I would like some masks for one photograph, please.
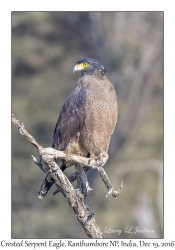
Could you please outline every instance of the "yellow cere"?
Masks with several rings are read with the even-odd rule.
[[[82,62],[84,63],[77,64],[74,68],[73,71],[80,71],[84,69],[90,65],[86,62]]]

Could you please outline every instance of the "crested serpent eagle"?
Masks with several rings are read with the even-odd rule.
[[[68,97],[64,104],[56,125],[53,136],[52,147],[57,150],[63,151],[68,155],[75,154],[79,156],[95,158],[96,159],[100,159],[107,156],[110,140],[117,122],[118,113],[116,92],[110,81],[108,80],[105,68],[92,58],[85,58],[78,61],[73,70],[73,72],[80,71],[82,76],[79,79],[73,90]],[[46,177],[37,196],[42,199],[47,193],[51,187],[55,182],[51,177]],[[62,171],[74,164],[64,160],[60,160],[59,165]],[[82,180],[82,190],[86,197],[89,191],[87,187],[83,188],[84,183]],[[53,192],[56,194],[57,191]]]
[[[94,158],[107,155],[108,150],[111,137],[114,131],[118,116],[117,99],[116,93],[114,88],[110,81],[108,80],[105,68],[92,58],[85,58],[78,61],[73,69],[73,72],[77,71],[81,71],[81,76],[78,81],[73,90],[68,97],[64,104],[56,125],[54,132],[52,146],[55,150],[65,151],[66,154],[75,154],[81,156]],[[65,168],[70,166],[70,164],[63,161],[61,168],[64,172]]]

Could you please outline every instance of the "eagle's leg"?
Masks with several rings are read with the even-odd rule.
[[[85,172],[82,165],[81,164],[77,164],[76,168],[77,170],[78,175],[77,176],[77,187],[81,192],[84,196],[85,199],[88,194],[92,189],[90,188],[88,180]]]
[[[78,173],[76,172],[72,174],[68,177],[68,178],[71,183],[72,183],[76,180],[77,180]],[[82,168],[84,169],[85,173],[86,172],[92,169],[86,166]],[[54,195],[55,195],[60,192],[60,189],[58,189],[54,191],[53,194]],[[61,167],[62,171],[63,171],[63,170]]]

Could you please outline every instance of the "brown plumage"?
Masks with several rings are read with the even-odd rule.
[[[73,90],[65,102],[56,125],[53,137],[52,147],[58,150],[64,150],[66,153],[80,155],[86,157],[96,157],[107,154],[112,133],[113,133],[117,120],[118,113],[117,104],[117,97],[113,86],[107,78],[106,69],[95,60],[90,58],[86,58],[77,62],[77,63],[73,71],[79,71],[83,74],[79,79]]]

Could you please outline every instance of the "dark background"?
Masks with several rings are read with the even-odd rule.
[[[122,179],[125,183],[122,193],[116,201],[113,197],[105,198],[107,191],[96,169],[89,172],[88,176],[92,189],[87,199],[87,203],[95,215],[96,221],[103,231],[108,227],[114,230],[123,230],[121,234],[113,233],[104,233],[106,238],[163,238],[163,12],[12,12],[12,111],[20,121],[24,123],[26,128],[36,139],[41,145],[47,147],[51,145],[54,128],[61,109],[67,97],[72,90],[80,74],[72,74],[72,69],[78,60],[87,57],[92,57],[101,63],[107,70],[109,80],[113,83],[118,95],[119,117],[115,132],[112,138],[109,151],[109,159],[105,167],[107,173],[115,189],[118,189]],[[42,201],[36,197],[44,175],[33,163],[30,155],[37,155],[36,151],[18,132],[12,124],[12,238],[84,238],[85,234],[63,195],[52,196],[55,186]],[[141,229],[154,230],[154,233],[148,232],[130,234],[123,231],[128,226],[133,226],[132,232],[137,225]],[[66,176],[74,172],[74,168],[65,171]]]

